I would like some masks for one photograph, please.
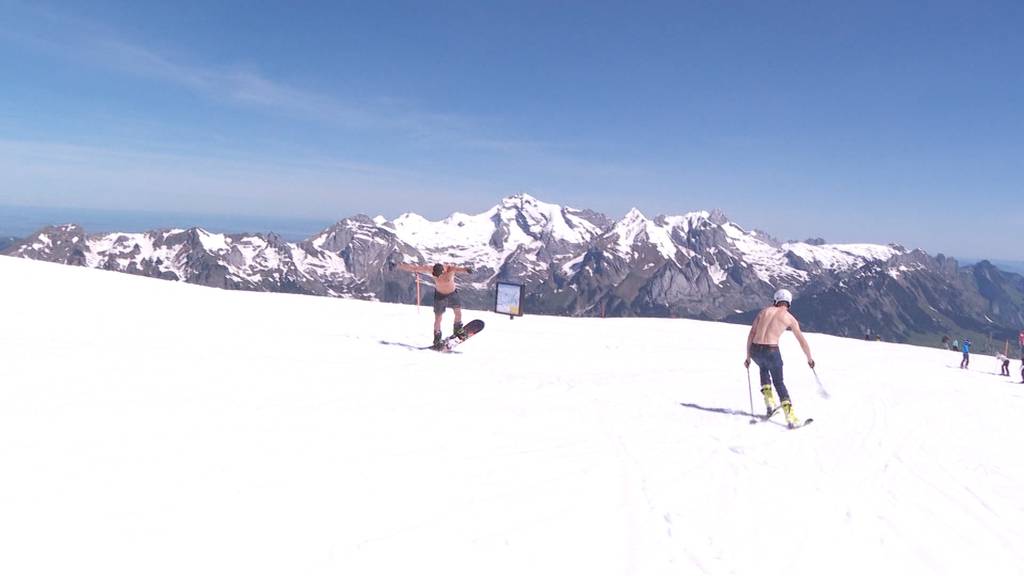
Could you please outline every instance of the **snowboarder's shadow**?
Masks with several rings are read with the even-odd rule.
[[[758,423],[764,421],[764,414],[753,414],[747,411],[716,407],[708,407],[692,403],[680,402],[679,405],[687,408],[719,414],[742,417],[748,419],[756,419]],[[766,422],[785,427],[785,425],[769,420]]]

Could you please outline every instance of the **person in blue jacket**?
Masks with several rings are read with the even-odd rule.
[[[970,348],[972,344],[970,340],[965,338],[962,344],[962,348],[963,358],[960,365],[960,368],[967,369],[969,362],[969,358]]]

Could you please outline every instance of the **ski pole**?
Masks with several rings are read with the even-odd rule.
[[[748,393],[750,400],[750,413],[752,417],[749,424],[754,424],[758,422],[757,418],[755,417],[754,412],[752,396],[752,387],[751,383],[749,365],[746,366],[747,372],[748,389]]]
[[[831,397],[830,396],[826,389],[823,386],[816,372],[815,368],[812,367],[812,374],[813,372],[818,387],[819,393],[822,397],[827,399]]]

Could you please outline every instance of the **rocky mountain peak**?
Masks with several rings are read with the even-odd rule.
[[[713,223],[717,225],[722,225],[730,221],[729,220],[725,213],[721,209],[715,208],[710,213],[707,218]]]

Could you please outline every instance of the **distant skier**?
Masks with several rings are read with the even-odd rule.
[[[778,345],[782,333],[788,329],[793,332],[805,354],[809,366],[813,369],[815,365],[809,346],[800,329],[798,321],[789,311],[793,296],[787,289],[780,289],[774,294],[772,306],[764,308],[754,320],[747,338],[747,351],[744,365],[749,368],[752,358],[760,370],[761,390],[764,397],[768,415],[772,414],[776,408],[772,392],[773,383],[778,393],[788,424],[792,427],[801,424],[794,412],[788,392],[784,384],[783,369],[783,362]]]
[[[997,352],[996,359],[1001,362],[1001,376],[1010,376],[1009,365],[1011,360],[1001,352]]]
[[[967,369],[969,364],[970,358],[970,349],[972,342],[968,339],[964,339],[961,348],[963,356],[960,366],[961,369]]]
[[[447,307],[452,307],[454,311],[453,334],[459,337],[465,336],[461,315],[461,302],[459,292],[455,283],[455,274],[460,272],[467,273],[473,273],[471,268],[440,264],[428,265],[416,265],[401,263],[398,268],[412,272],[431,273],[435,278],[435,285],[433,309],[435,316],[433,331],[433,347],[437,348],[441,346],[442,342],[441,324],[443,315]]]

